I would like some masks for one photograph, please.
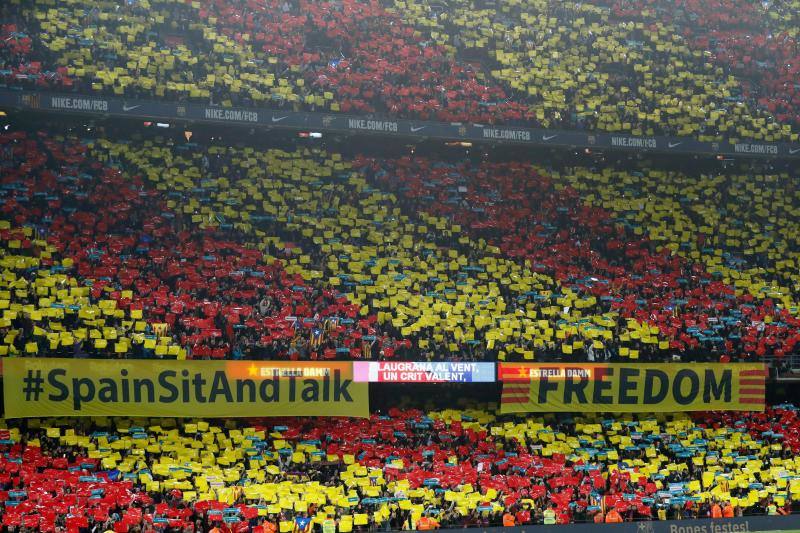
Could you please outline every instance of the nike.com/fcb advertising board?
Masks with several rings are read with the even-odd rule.
[[[109,98],[105,96],[43,93],[36,91],[18,91],[0,88],[0,106],[12,107],[28,110],[49,110],[115,117],[139,118],[146,120],[183,120],[295,129],[308,131],[351,132],[368,132],[382,135],[466,141],[484,141],[544,146],[579,147],[606,149],[618,149],[643,152],[654,151],[678,154],[705,154],[756,157],[800,157],[800,144],[763,142],[708,142],[689,138],[657,136],[653,137],[572,130],[557,130],[461,123],[450,123],[374,117],[366,118],[331,113],[305,112],[259,108],[230,108],[189,103]]]

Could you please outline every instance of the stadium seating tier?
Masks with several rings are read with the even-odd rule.
[[[139,0],[128,3],[71,1],[55,6],[42,0],[34,2],[8,2],[0,15],[0,74],[6,85],[140,98],[198,101],[223,106],[234,105],[318,110],[437,120],[585,129],[650,136],[662,133],[706,140],[797,141],[797,59],[796,2],[682,2],[680,7],[669,11],[652,2],[621,3],[608,0],[576,4],[531,0],[498,3],[475,0],[450,1],[446,10],[437,2],[422,0],[315,2],[300,0],[181,2],[170,0]]]
[[[628,520],[707,517],[715,504],[733,514],[764,514],[771,503],[789,510],[800,487],[797,481],[797,412],[792,406],[779,406],[764,413],[616,418],[500,418],[479,410],[429,412],[396,409],[367,419],[276,419],[255,424],[207,421],[99,419],[79,421],[34,419],[0,430],[4,452],[0,465],[3,526],[73,531],[96,526],[120,532],[153,527],[190,531],[218,527],[232,530],[293,531],[296,521],[335,519],[337,530],[345,533],[365,527],[412,528],[424,516],[446,527],[498,525],[503,514],[511,514],[516,524],[542,523],[545,510],[555,509],[558,522],[589,521],[615,511]]]
[[[51,138],[44,134],[3,134],[4,246],[7,264],[17,272],[6,274],[3,352],[7,355],[279,359],[544,360],[583,361],[743,360],[793,354],[797,338],[795,215],[787,208],[794,194],[788,175],[757,177],[771,186],[762,193],[752,178],[687,175],[653,171],[648,174],[579,168],[549,173],[528,163],[449,163],[421,158],[377,159],[361,156],[350,160],[314,148],[292,152],[153,141],[124,142]],[[717,200],[714,192],[723,184],[728,192]],[[740,209],[755,200],[756,209]]]

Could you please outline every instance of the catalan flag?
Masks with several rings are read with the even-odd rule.
[[[322,343],[323,342],[325,333],[323,329],[319,327],[314,327],[311,331],[310,342],[310,346],[312,350],[318,350]]]
[[[527,404],[530,400],[530,380],[527,384],[518,382],[504,382],[502,387],[501,404]]]
[[[765,403],[765,382],[768,372],[766,368],[756,370],[747,369],[738,371],[739,378],[738,385],[739,402],[745,404],[753,404],[763,407]]]

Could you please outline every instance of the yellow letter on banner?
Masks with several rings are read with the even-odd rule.
[[[311,362],[188,361],[94,360],[20,358],[3,361],[5,412],[7,418],[58,416],[252,417],[267,416],[369,416],[368,383],[353,383],[352,362],[315,363]]]
[[[499,363],[498,375],[503,384],[500,413],[533,412],[663,412],[721,410],[764,411],[766,367],[762,364],[550,364]]]

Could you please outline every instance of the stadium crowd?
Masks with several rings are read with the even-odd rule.
[[[637,162],[566,166],[560,157],[538,163],[471,158],[343,156],[308,144],[263,149],[262,143],[189,142],[150,134],[127,136],[83,128],[78,135],[7,127],[0,134],[0,357],[312,360],[711,362],[756,361],[795,355],[800,338],[800,194],[793,174],[767,171],[712,173],[659,170]],[[692,137],[704,140],[798,141],[798,1],[683,0],[675,6],[653,1],[439,0],[100,0],[14,1],[0,3],[0,86],[87,94],[425,119]],[[498,415],[495,409],[422,410],[396,407],[365,418],[180,419],[82,418],[0,420],[0,528],[13,532],[325,533],[777,515],[800,512],[800,420],[796,407],[783,403],[760,412],[616,415]]]
[[[784,210],[795,194],[789,176],[759,176],[772,192],[745,177],[691,177],[675,173],[643,174],[580,168],[548,173],[527,163],[448,163],[420,158],[342,160],[342,156],[308,148],[291,152],[148,140],[135,142],[51,137],[43,133],[12,132],[1,135],[4,263],[1,354],[121,357],[315,359],[650,361],[730,361],[793,354],[797,341],[797,217]],[[711,204],[721,179],[734,182],[717,206]],[[739,208],[757,197],[758,209]]]
[[[446,3],[423,0],[309,2],[298,0],[184,2],[161,0],[73,2],[56,6],[41,1],[7,4],[0,8],[0,78],[7,86],[43,88],[135,98],[186,100],[222,105],[263,106],[387,115],[445,121],[518,124],[551,128],[579,128],[644,135],[668,134],[716,140],[796,141],[798,116],[796,27],[791,24],[794,2],[683,2],[684,8],[666,10],[649,1],[573,3],[538,1],[493,2],[460,0]]]
[[[720,138],[774,140],[798,139],[791,129],[797,122],[796,104],[784,96],[796,92],[790,80],[797,66],[761,44],[767,40],[785,47],[787,59],[797,52],[794,42],[784,31],[791,26],[791,2],[680,2],[678,6],[654,2],[597,1],[569,3],[541,1],[495,2],[457,0],[444,5],[435,1],[396,1],[405,18],[426,34],[444,36],[460,50],[459,55],[482,58],[494,78],[503,82],[535,106],[537,122],[546,127],[576,126],[589,129],[647,135],[662,133],[712,141]],[[740,62],[751,65],[751,55],[771,56],[769,64],[761,63],[761,72],[770,71],[775,74],[758,77],[737,67]],[[718,28],[750,43],[739,48],[728,45],[710,30]],[[759,54],[752,54],[747,48],[761,48]]]
[[[354,531],[498,525],[674,519],[787,513],[798,510],[798,419],[795,407],[786,404],[762,413],[647,416],[617,419],[597,417],[498,417],[481,410],[427,412],[395,409],[368,419],[276,419],[253,423],[130,419],[32,420],[13,422],[1,431],[0,498],[3,502],[2,523],[5,527],[44,531],[248,531]]]
[[[682,2],[682,10],[670,10],[655,2],[614,2],[609,5],[615,15],[639,21],[639,17],[643,12],[667,22],[678,29],[692,47],[710,52],[709,56],[728,73],[740,80],[743,94],[752,102],[767,110],[780,122],[787,124],[797,124],[800,120],[797,110],[800,98],[796,82],[798,71],[798,35],[800,4],[793,1],[759,3],[735,0],[725,0],[713,2]]]
[[[635,347],[649,353],[670,348],[676,353],[783,355],[792,352],[797,341],[794,294],[798,286],[794,273],[796,221],[793,216],[775,217],[792,202],[794,188],[790,175],[731,176],[691,175],[653,170],[646,174],[612,169],[570,168],[560,174],[520,163],[447,164],[422,158],[407,158],[395,161],[364,160],[356,162],[375,174],[382,186],[414,201],[413,208],[440,215],[471,230],[472,235],[497,246],[505,256],[525,261],[535,273],[547,275],[579,294],[591,294],[623,317],[656,327],[659,335]],[[738,207],[755,199],[757,209],[743,210]]]

